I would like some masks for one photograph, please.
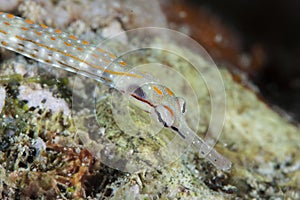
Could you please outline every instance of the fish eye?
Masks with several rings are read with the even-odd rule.
[[[134,94],[141,98],[145,98],[145,94],[142,88],[141,87],[137,87],[134,91]]]
[[[179,108],[182,114],[185,114],[186,110],[186,104],[185,100],[181,97],[177,97],[177,101],[179,106]]]

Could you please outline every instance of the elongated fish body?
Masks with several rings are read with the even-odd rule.
[[[4,47],[38,61],[73,72],[76,72],[97,79],[106,84],[113,84],[115,78],[119,76],[126,76],[136,78],[144,78],[137,74],[127,73],[128,69],[126,66],[127,64],[123,61],[109,65],[116,59],[115,55],[91,44],[84,40],[79,40],[76,36],[65,33],[58,29],[54,29],[42,24],[38,25],[29,20],[25,20],[10,14],[0,13],[0,44]]]
[[[180,135],[183,141],[190,143],[198,150],[200,154],[210,161],[219,169],[226,170],[231,167],[231,162],[213,149],[186,125],[184,118],[185,108],[185,103],[183,99],[175,96],[173,92],[167,87],[155,82],[151,75],[132,70],[125,61],[117,59],[115,55],[103,49],[91,44],[87,41],[78,39],[76,36],[65,33],[58,29],[51,28],[43,24],[34,24],[32,21],[15,16],[11,14],[0,12],[0,46],[41,62],[48,64],[50,66],[61,68],[73,72],[95,79],[126,94],[142,104],[146,105],[151,108],[158,121],[171,130]]]

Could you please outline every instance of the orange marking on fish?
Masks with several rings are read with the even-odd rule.
[[[101,48],[98,48],[98,51],[102,52],[100,53],[105,53],[106,51]]]
[[[123,66],[126,66],[126,62],[122,61],[120,61],[119,64]]]
[[[7,17],[11,19],[15,18],[15,16],[11,14],[7,14]]]
[[[157,94],[162,95],[163,93],[160,89],[155,86],[152,86],[153,89]]]
[[[72,46],[70,43],[66,42],[63,43],[67,46]]]
[[[171,96],[175,95],[174,94],[169,88],[165,88],[166,92]]]
[[[49,38],[54,41],[57,39],[54,37]]]
[[[80,47],[78,47],[77,50],[81,51],[84,50]]]
[[[1,43],[3,46],[7,46],[9,44],[7,42],[3,41],[1,41]]]
[[[30,25],[34,24],[34,22],[28,19],[23,20],[28,24],[30,24]]]
[[[24,52],[24,49],[19,48],[15,49],[19,52]]]
[[[172,116],[174,116],[174,114],[173,110],[169,107],[165,105],[163,106],[169,111]]]
[[[8,33],[6,31],[0,30],[0,34],[1,33],[6,35]]]
[[[23,38],[17,35],[15,37],[20,40],[24,39]]]
[[[48,26],[44,24],[40,24],[41,27],[45,29],[49,28],[48,27]]]
[[[103,61],[107,63],[111,63],[110,62],[107,58],[103,58]]]
[[[59,34],[63,33],[62,32],[60,29],[56,29],[55,32]]]
[[[12,25],[8,22],[2,22],[6,25],[9,26]]]
[[[100,58],[100,56],[96,54],[93,53],[92,56],[96,58]]]
[[[71,35],[69,37],[74,40],[77,40],[79,38],[75,37],[77,36]]]
[[[30,56],[34,58],[37,58],[36,54],[31,53]]]
[[[29,28],[23,27],[20,28],[25,31],[29,30]]]
[[[82,44],[86,45],[90,43],[89,42],[84,40],[83,39]]]
[[[110,57],[114,59],[115,58],[117,57],[113,54],[108,52],[107,53]]]
[[[42,34],[41,32],[35,31],[34,32],[35,34],[39,36],[43,35]]]

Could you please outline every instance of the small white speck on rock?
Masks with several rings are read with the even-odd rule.
[[[105,128],[103,127],[102,126],[99,130],[99,134],[103,136],[105,133]]]
[[[130,192],[134,194],[134,195],[138,195],[140,192],[139,186],[136,184],[130,187]]]
[[[25,65],[22,63],[17,63],[14,67],[14,69],[17,74],[21,74],[23,77],[27,72],[25,68]]]
[[[2,109],[5,104],[6,91],[5,90],[3,87],[0,87],[0,112],[2,112]]]
[[[46,149],[46,145],[44,141],[39,137],[35,139],[33,145],[33,147],[37,150],[37,154],[40,154],[40,152],[45,150]]]
[[[81,151],[80,148],[76,148],[75,151],[78,155]]]

